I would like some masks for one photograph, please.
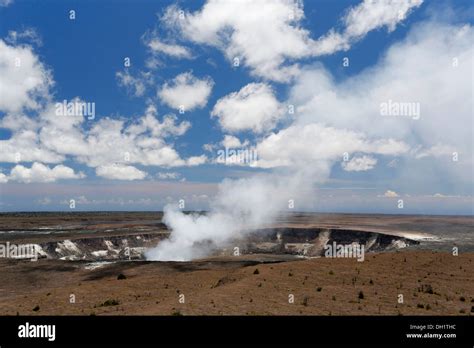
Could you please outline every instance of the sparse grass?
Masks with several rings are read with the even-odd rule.
[[[239,269],[220,268],[185,272],[160,264],[144,263],[139,271],[124,269],[111,269],[113,273],[105,272],[101,283],[88,281],[82,283],[81,292],[76,293],[76,305],[69,305],[68,296],[83,278],[84,274],[80,272],[68,275],[67,283],[58,275],[54,280],[54,286],[33,288],[29,293],[21,293],[15,306],[3,301],[0,306],[6,304],[4,312],[12,316],[18,311],[23,315],[49,315],[59,310],[67,315],[88,315],[94,310],[98,316],[105,313],[118,314],[172,315],[173,311],[180,310],[183,315],[218,315],[219,311],[226,315],[241,315],[248,311],[255,311],[262,314],[295,315],[301,310],[306,315],[327,315],[331,311],[333,315],[359,314],[394,315],[401,311],[405,315],[474,315],[472,288],[472,278],[458,269],[460,262],[473,265],[467,259],[470,255],[461,255],[459,259],[454,259],[447,255],[438,263],[422,252],[418,252],[419,262],[415,263],[415,254],[407,258],[409,267],[403,268],[403,254],[390,264],[390,255],[380,254],[373,260],[370,254],[367,258],[371,263],[362,263],[359,277],[353,263],[345,261],[332,262],[324,258],[272,264],[273,272],[268,265],[255,264],[249,267],[245,262]],[[191,294],[196,308],[176,306],[178,293]],[[295,294],[294,305],[289,305],[284,295]],[[111,300],[106,306],[100,306],[106,299],[116,299],[121,303],[115,306]],[[126,272],[128,283],[117,280],[118,275]],[[397,304],[397,294],[404,294],[404,304]],[[211,291],[210,286],[217,283],[223,286]],[[53,297],[62,297],[66,301],[53,301]],[[358,277],[353,288],[350,280],[354,277]],[[422,279],[429,270],[432,278]],[[42,308],[38,311],[32,310],[37,304]],[[403,291],[398,291],[399,285],[403,283]],[[261,277],[253,274],[257,268]],[[449,277],[450,272],[455,273],[456,278]],[[359,291],[363,292],[363,299],[359,298]],[[132,279],[136,287],[130,288]],[[213,297],[216,303],[209,303]],[[306,277],[306,285],[301,285]],[[331,269],[335,275],[328,274]],[[255,295],[255,300],[248,302]],[[460,314],[462,308],[466,313]]]
[[[254,275],[258,275],[260,273],[258,269],[259,268],[256,268],[253,273]]]
[[[121,303],[118,300],[114,299],[109,299],[107,300],[98,306],[101,307],[105,307],[118,305]]]
[[[420,285],[422,286],[418,288],[418,291],[421,292],[430,294],[434,294],[434,292],[432,286],[429,284],[422,284],[424,285]]]
[[[364,295],[362,291],[359,291],[358,296],[359,299],[364,299]]]

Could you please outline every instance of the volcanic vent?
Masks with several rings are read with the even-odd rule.
[[[296,214],[287,216],[281,216],[275,223],[257,228],[237,231],[233,237],[220,244],[214,240],[203,238],[191,244],[191,249],[202,250],[201,256],[192,258],[223,257],[233,260],[237,248],[239,254],[251,259],[285,259],[297,257],[312,257],[325,256],[325,247],[334,244],[346,246],[355,244],[363,246],[365,253],[395,250],[426,242],[436,236],[426,233],[434,230],[432,224],[424,225],[418,217],[412,224],[410,218],[404,220],[398,216],[364,216],[346,215]],[[0,243],[20,244],[36,244],[38,258],[69,260],[102,261],[125,260],[144,260],[150,251],[172,239],[173,233],[164,222],[161,213],[136,212],[138,213],[122,213],[26,214],[4,214],[3,225],[0,229]]]
[[[324,256],[325,246],[334,244],[346,246],[356,244],[364,246],[365,252],[389,251],[407,247],[419,243],[414,240],[399,236],[377,232],[329,228],[276,227],[260,229],[245,234],[245,237],[235,239],[223,247],[218,247],[210,241],[206,241],[194,247],[206,249],[206,256],[235,256],[235,250],[239,250],[239,255],[267,255],[287,257],[289,256],[308,257]],[[147,249],[154,247],[169,237],[169,232],[161,230],[157,232],[122,234],[115,236],[109,234],[105,236],[90,236],[78,238],[71,238],[37,243],[38,257],[43,258],[69,260],[103,261],[110,260],[143,260]]]
[[[245,254],[254,254],[293,255],[311,257],[324,256],[326,245],[332,245],[335,243],[342,246],[352,245],[356,244],[364,246],[365,252],[389,251],[407,247],[407,246],[418,244],[417,241],[407,238],[383,233],[345,229],[288,227],[279,227],[277,228],[270,228],[260,229],[250,233],[246,238],[234,240],[230,248],[218,249],[213,250],[214,254],[231,255],[237,246],[240,253]]]

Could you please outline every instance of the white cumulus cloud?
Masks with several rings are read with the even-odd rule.
[[[38,109],[40,106],[40,99],[48,97],[49,89],[54,84],[49,70],[42,64],[34,53],[31,47],[26,45],[18,46],[10,46],[0,39],[0,111],[9,112],[18,112],[24,109]]]
[[[323,162],[329,164],[341,159],[345,152],[350,153],[360,152],[367,153],[387,155],[399,155],[407,152],[409,148],[403,141],[399,141],[392,139],[370,139],[363,133],[353,131],[345,129],[339,129],[314,123],[305,125],[293,125],[278,132],[273,133],[257,144],[257,151],[259,159],[255,166],[266,168],[285,166],[291,166],[304,167],[311,163]]]
[[[248,140],[247,140],[242,143],[239,138],[236,137],[232,135],[225,135],[223,139],[220,144],[226,148],[240,148],[248,145]]]
[[[255,75],[278,81],[288,81],[298,72],[297,64],[287,63],[287,59],[296,59],[306,56],[310,53],[309,45],[310,40],[308,31],[300,27],[300,22],[304,16],[302,5],[300,1],[280,1],[276,0],[246,1],[228,1],[210,0],[198,11],[191,13],[186,12],[184,18],[180,18],[179,9],[175,6],[169,7],[162,19],[167,25],[178,29],[185,39],[201,44],[213,46],[222,50],[230,62],[237,56]]]
[[[15,181],[25,183],[29,183],[38,182],[43,183],[54,182],[60,179],[78,179],[86,177],[83,173],[75,173],[73,169],[69,167],[60,164],[52,168],[38,162],[34,162],[30,168],[26,167],[22,165],[17,165],[13,167],[10,173],[7,177],[8,181]]]
[[[101,165],[96,168],[96,175],[109,179],[122,180],[140,180],[146,178],[146,172],[140,170],[133,166],[118,164],[114,164],[110,165]]]
[[[365,0],[356,6],[349,9],[343,19],[344,29],[342,32],[338,32],[333,29],[317,41],[313,48],[315,55],[330,54],[342,50],[348,50],[353,43],[361,39],[369,32],[386,26],[389,32],[395,30],[397,24],[405,19],[411,11],[418,7],[422,4],[423,0]]]
[[[392,45],[375,65],[341,81],[336,81],[330,73],[322,66],[317,64],[307,68],[290,91],[289,103],[296,105],[297,124],[304,125],[317,123],[338,129],[347,129],[364,134],[369,139],[393,139],[406,144],[411,150],[403,152],[405,160],[399,162],[396,172],[410,176],[414,175],[414,162],[406,162],[407,158],[423,161],[423,165],[418,165],[418,171],[422,170],[426,173],[436,173],[460,182],[472,182],[472,150],[473,128],[465,126],[472,123],[472,82],[465,76],[472,76],[472,64],[474,32],[473,27],[467,24],[451,24],[444,22],[435,22],[430,20],[416,24],[404,39]],[[417,103],[420,107],[420,118],[416,120],[412,118],[399,116],[385,116],[381,114],[381,105],[388,101],[399,103]],[[453,162],[452,157],[455,152],[459,154],[460,161]],[[426,175],[418,172],[418,178]],[[293,141],[299,141],[297,135]]]
[[[268,84],[260,83],[250,83],[238,91],[230,94],[218,100],[212,111],[211,115],[219,119],[219,123],[224,130],[231,132],[237,132],[246,130],[250,130],[256,133],[260,133],[272,130],[284,114],[284,109],[275,97],[272,89]]]
[[[211,78],[207,77],[200,79],[196,77],[190,72],[180,74],[170,81],[167,81],[158,92],[159,97],[163,103],[175,109],[179,109],[183,107],[185,111],[190,111],[196,108],[201,108],[205,106],[210,95],[214,83]]]
[[[411,10],[421,5],[421,0],[385,0],[375,1],[367,0],[357,6],[350,8],[342,19],[345,27],[342,33],[332,30],[318,40],[311,38],[309,31],[301,26],[305,17],[302,0],[250,0],[232,1],[208,0],[201,9],[194,12],[183,12],[175,5],[168,7],[161,20],[164,24],[181,34],[182,38],[198,44],[207,45],[220,49],[229,61],[233,62],[236,57],[250,69],[253,75],[278,82],[288,82],[300,74],[299,59],[327,54],[343,49],[347,50],[353,42],[361,39],[370,31],[386,26],[390,31],[409,14]]]

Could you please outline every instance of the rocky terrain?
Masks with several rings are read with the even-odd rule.
[[[40,260],[36,262],[13,260],[0,260],[0,268],[3,281],[0,290],[0,314],[5,315],[229,315],[454,315],[473,315],[474,296],[473,254],[462,254],[458,256],[439,252],[417,251],[405,251],[388,253],[372,253],[362,263],[352,259],[315,258],[311,259],[273,259],[271,255],[216,258],[190,262],[167,262],[123,261],[99,264],[83,261]],[[399,303],[399,295],[403,295],[403,303]]]
[[[302,315],[472,315],[474,303],[473,253],[469,249],[473,217],[431,217],[414,217],[335,215],[300,215],[286,216],[276,223],[248,233],[222,248],[215,248],[208,258],[186,262],[150,262],[144,260],[144,251],[170,236],[158,213],[79,213],[75,214],[8,214],[1,216],[0,243],[33,243],[40,248],[39,259],[35,261],[20,259],[0,259],[0,275],[3,280],[0,290],[0,315],[100,315],[104,314],[123,315],[234,315]],[[324,247],[334,243],[349,246],[355,243],[365,247],[363,262],[354,258],[329,258],[324,256]],[[440,231],[450,227],[454,232],[443,237]],[[452,247],[459,247],[458,254],[453,253]]]
[[[235,240],[226,248],[214,248],[213,255],[218,256],[233,255],[233,251],[236,246],[240,253],[247,254],[297,255],[311,257],[324,255],[324,245],[334,243],[345,245],[349,245],[353,243],[364,245],[366,252],[395,250],[419,243],[415,240],[401,237],[378,233],[347,230],[338,230],[311,228],[289,228],[277,227],[269,229],[253,231],[248,237]],[[146,249],[155,246],[162,240],[168,237],[169,232],[162,231],[153,233],[134,233],[127,235],[115,235],[78,237],[52,241],[42,241],[33,243],[36,249],[38,258],[69,260],[90,260],[94,261],[117,260],[144,260]],[[23,245],[33,241],[24,239],[17,242]]]

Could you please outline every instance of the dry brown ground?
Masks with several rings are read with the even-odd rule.
[[[136,315],[343,315],[473,315],[474,297],[473,253],[456,256],[442,252],[406,251],[395,253],[368,254],[364,262],[358,262],[354,259],[316,259],[252,265],[242,262],[217,260],[182,263],[134,262],[121,262],[93,270],[84,269],[84,263],[53,260],[41,260],[37,262],[5,260],[0,260],[0,315],[11,315]],[[119,304],[107,306],[102,305],[108,300],[116,300]],[[400,293],[405,297],[403,305],[396,302]],[[178,303],[180,293],[185,295],[185,304]],[[76,303],[70,304],[70,293],[75,295]],[[289,303],[289,294],[294,294],[295,303]],[[127,279],[118,280],[117,276],[122,273]],[[362,290],[363,299],[358,297]]]

